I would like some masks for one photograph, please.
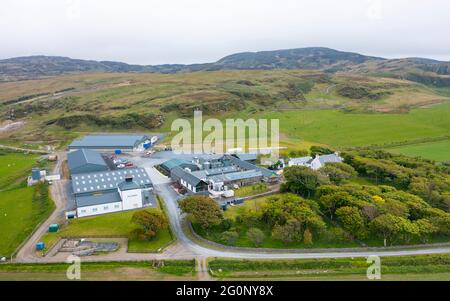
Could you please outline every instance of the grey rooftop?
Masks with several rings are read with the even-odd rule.
[[[73,141],[69,146],[69,148],[100,148],[122,148],[120,147],[128,148],[132,148],[144,140],[148,139],[148,137],[144,135],[125,135],[88,135],[80,139]]]
[[[142,187],[150,187],[152,184],[150,179],[144,168],[132,168],[130,169],[123,169],[119,170],[98,172],[82,174],[79,174],[72,176],[72,187],[75,194],[89,193],[103,191],[108,190],[117,189],[119,183],[125,181],[126,176],[133,176],[133,181]]]

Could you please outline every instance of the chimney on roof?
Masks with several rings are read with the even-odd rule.
[[[125,177],[125,181],[128,182],[132,182],[133,180],[133,176],[129,174],[130,175],[126,175]]]

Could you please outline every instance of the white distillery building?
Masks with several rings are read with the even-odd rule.
[[[82,174],[77,174],[72,176],[72,185],[76,216],[83,217],[135,209],[146,207],[157,207],[156,201],[153,192],[153,187],[147,172],[142,168],[132,168],[132,169],[98,172]]]

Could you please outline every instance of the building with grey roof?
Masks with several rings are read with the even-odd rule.
[[[231,155],[243,161],[246,161],[253,164],[256,164],[257,160],[257,154],[255,153],[236,153],[238,154],[233,154]]]
[[[172,159],[165,162],[160,165],[161,169],[168,175],[170,175],[171,170],[176,167],[180,167],[184,169],[188,168],[189,170],[194,171],[195,171],[199,170],[198,166],[192,162],[188,160],[178,159]]]
[[[145,135],[111,134],[100,134],[96,135],[88,135],[80,139],[75,140],[68,146],[69,150],[81,149],[110,150],[137,151],[141,151],[144,150],[144,144],[150,142],[149,137]]]
[[[273,183],[277,182],[279,180],[279,176],[273,171],[266,168],[259,167],[249,162],[245,161],[243,161],[233,156],[226,155],[229,159],[232,165],[237,166],[243,171],[254,170],[260,171],[262,174],[262,180],[266,182]]]
[[[126,169],[85,173],[72,175],[72,189],[76,207],[76,216],[83,217],[146,207],[156,207],[157,205],[153,192],[153,188],[152,183],[144,168],[132,168]]]
[[[79,208],[97,205],[101,205],[110,203],[114,203],[121,202],[120,194],[116,191],[112,192],[99,194],[87,195],[80,196],[76,198],[76,202],[77,208]]]
[[[81,149],[68,153],[67,157],[69,169],[72,175],[74,174],[94,172],[104,171],[108,170],[108,166],[102,156],[98,153],[94,151],[87,149]]]
[[[318,155],[311,161],[310,166],[312,169],[316,170],[322,168],[327,163],[338,163],[343,162],[343,158],[338,155],[340,154],[336,153],[332,153],[334,154],[322,155]]]
[[[207,178],[215,175],[226,174],[236,172],[239,170],[234,166],[225,166],[225,167],[210,169],[200,170],[191,172],[191,174],[201,179],[207,179]]]
[[[193,163],[194,163],[201,169],[213,169],[231,165],[228,156],[225,156],[221,154],[205,154],[207,155],[202,155],[194,158]]]
[[[179,167],[178,167],[171,169],[171,178],[193,193],[200,193],[208,190],[208,186],[207,182],[197,177],[191,173]]]
[[[242,186],[255,184],[262,181],[269,182],[276,181],[280,178],[274,171],[259,167],[247,161],[243,161],[232,155],[207,155],[194,158],[194,161],[201,169],[197,171],[192,171],[178,167],[171,169],[171,178],[193,193],[203,192],[208,191],[212,194],[212,190],[216,191],[225,191],[225,185],[237,185]],[[205,161],[209,163],[214,162],[212,169],[210,164],[205,164]]]
[[[307,166],[310,164],[313,159],[311,156],[307,156],[305,157],[295,158],[291,158],[288,163],[288,166]]]
[[[309,156],[305,157],[297,158],[291,158],[288,164],[290,166],[304,166],[310,168],[314,170],[317,170],[323,167],[327,163],[334,163],[343,162],[343,158],[338,155],[340,154],[336,153],[331,154],[323,155],[318,155],[313,158]]]
[[[72,178],[72,185],[73,191],[76,195],[83,194],[88,194],[102,191],[115,190],[117,189],[119,183],[124,182],[127,176],[132,176],[135,182],[143,188],[153,187],[151,181],[144,168],[131,168],[129,169],[125,169],[90,173],[73,175]]]
[[[224,174],[216,175],[209,177],[208,181],[215,183],[221,182],[225,185],[231,185],[236,184],[240,186],[250,185],[255,184],[261,181],[263,176],[262,172],[258,170],[249,170],[245,171],[242,171]]]

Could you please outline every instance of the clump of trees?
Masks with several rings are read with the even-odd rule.
[[[183,212],[187,214],[189,219],[193,223],[198,224],[202,229],[207,230],[214,226],[219,225],[223,220],[223,213],[217,202],[210,198],[206,196],[191,196],[182,200],[179,204],[179,206]]]
[[[358,174],[355,169],[351,166],[347,164],[339,162],[335,162],[331,163],[326,163],[325,166],[320,169],[320,172],[324,175],[328,176],[329,180],[334,183],[339,184],[340,184],[349,180],[356,177]]]
[[[205,229],[213,229],[217,235],[215,240],[230,245],[250,241],[256,248],[266,244],[268,239],[279,241],[286,245],[295,244],[311,245],[318,241],[325,242],[352,240],[361,244],[377,240],[382,245],[425,243],[436,237],[445,237],[450,235],[450,214],[448,210],[450,185],[449,166],[436,164],[432,161],[406,157],[373,150],[355,150],[344,153],[344,163],[328,163],[318,171],[299,166],[287,167],[284,171],[285,182],[281,186],[282,194],[267,197],[265,202],[257,208],[242,207],[234,220],[223,219],[221,210],[216,202],[206,197],[190,197],[181,202],[180,207],[190,216],[191,220]],[[373,184],[365,185],[358,184],[351,180],[360,176]]]
[[[313,156],[313,157],[318,155],[322,155],[333,154],[335,151],[327,147],[321,146],[311,146],[310,149],[311,156]]]
[[[265,235],[263,231],[258,228],[254,227],[252,228],[250,228],[247,232],[247,236],[249,240],[253,243],[255,247],[260,247],[265,238]]]
[[[329,185],[321,186],[317,191],[317,201],[323,213],[331,220],[337,221],[352,238],[363,240],[370,237],[378,237],[382,239],[384,244],[409,243],[413,241],[426,242],[434,235],[448,235],[450,230],[450,214],[440,209],[431,207],[428,203],[419,197],[403,191],[387,186],[364,186],[356,184],[346,184],[341,186]]]
[[[291,166],[284,169],[285,184],[284,182],[281,187],[281,191],[286,192],[291,192],[309,198],[313,196],[316,190],[320,185],[326,184],[330,181],[328,178],[319,172],[303,166]]]
[[[338,184],[344,183],[357,176],[358,174],[352,166],[344,163],[327,163],[324,167],[317,171],[311,169],[303,166],[294,166],[285,168],[284,172],[285,182],[281,187],[282,191],[295,193],[308,198],[313,197],[318,187],[322,185],[329,184],[330,182]]]
[[[139,227],[131,232],[131,237],[140,240],[150,240],[154,238],[160,230],[167,229],[168,225],[168,220],[164,213],[159,209],[152,209],[148,210],[142,210],[137,212],[133,214],[131,221]]]
[[[373,179],[376,184],[387,184],[406,191],[420,197],[433,206],[450,212],[450,167],[443,165],[437,165],[432,161],[419,158],[415,158],[399,155],[394,155],[383,151],[365,150],[345,152],[343,155],[346,163],[350,165],[361,175]]]

